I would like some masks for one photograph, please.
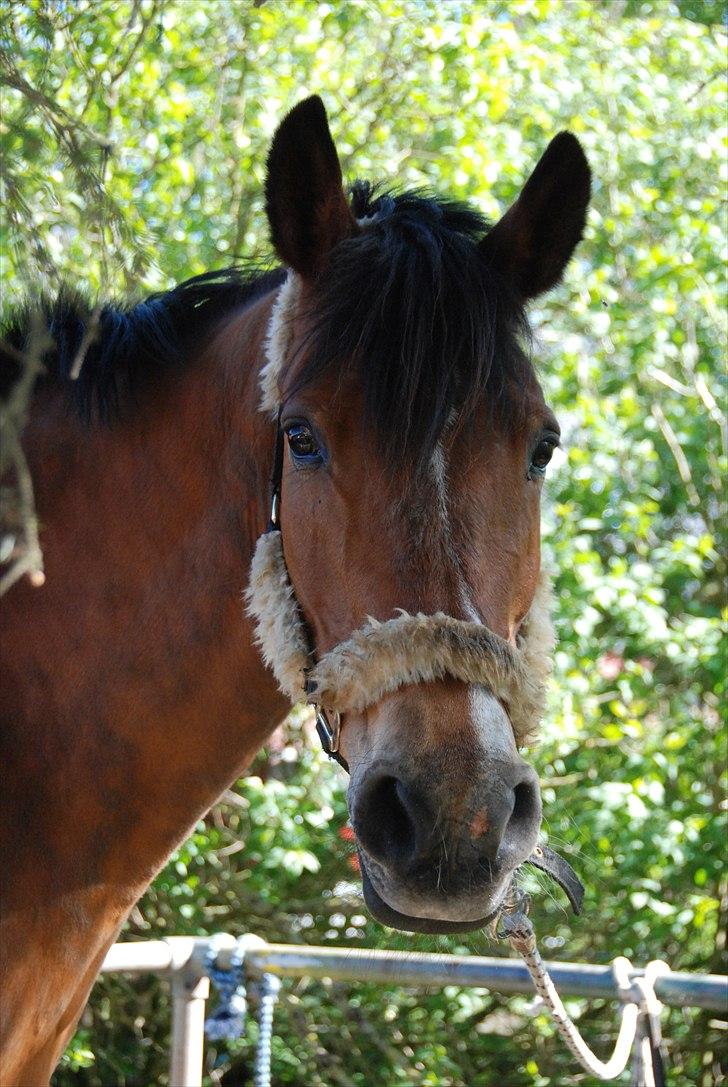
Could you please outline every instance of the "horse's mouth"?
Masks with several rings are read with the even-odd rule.
[[[434,934],[442,934],[461,933],[483,928],[491,922],[501,909],[501,904],[483,918],[463,921],[460,922],[435,918],[411,916],[401,913],[386,903],[374,887],[363,863],[361,870],[364,897],[368,910],[377,921],[389,927],[408,932],[416,932]]]

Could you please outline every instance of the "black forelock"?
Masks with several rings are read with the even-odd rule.
[[[374,430],[384,451],[423,463],[453,413],[462,417],[483,403],[505,422],[513,418],[523,400],[508,393],[521,386],[532,369],[519,343],[527,328],[523,311],[507,286],[483,258],[477,246],[489,227],[481,213],[465,203],[439,198],[420,191],[382,192],[358,181],[352,189],[352,209],[365,229],[337,246],[315,288],[309,349],[296,386],[306,385],[337,370],[353,366],[364,393],[365,424]]]
[[[43,359],[45,371],[39,382],[65,385],[80,415],[87,421],[112,422],[141,387],[160,374],[184,367],[220,318],[238,306],[246,304],[280,284],[286,276],[282,269],[266,272],[255,266],[248,269],[237,267],[196,276],[165,292],[156,293],[135,304],[105,303],[98,308],[80,292],[64,287],[54,299],[43,298],[26,304],[10,317],[0,340],[0,395],[6,395],[20,374],[23,352],[28,351],[36,327],[47,333]],[[98,324],[83,354],[83,362],[77,380],[71,380],[71,370],[95,314]]]

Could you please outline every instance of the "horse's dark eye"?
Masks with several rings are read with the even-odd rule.
[[[320,462],[322,458],[321,450],[310,428],[304,424],[294,423],[289,426],[286,431],[289,447],[293,456],[296,460],[311,464]]]
[[[542,477],[545,473],[547,467],[552,458],[555,449],[559,444],[558,436],[549,434],[541,438],[532,453],[528,474],[529,478],[538,477]]]

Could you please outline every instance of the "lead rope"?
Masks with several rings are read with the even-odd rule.
[[[660,1051],[659,1017],[662,1007],[654,992],[654,980],[670,970],[667,964],[658,960],[649,963],[643,977],[630,981],[631,963],[624,957],[617,957],[612,964],[615,981],[623,1004],[618,1035],[612,1055],[607,1062],[601,1061],[591,1050],[568,1014],[539,953],[532,924],[524,912],[518,910],[502,917],[501,934],[522,957],[534,984],[537,994],[548,1008],[562,1038],[570,1051],[585,1070],[601,1080],[617,1078],[626,1069],[634,1045],[633,1087],[664,1087],[665,1082]]]

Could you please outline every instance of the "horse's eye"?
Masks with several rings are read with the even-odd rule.
[[[552,458],[554,450],[559,446],[559,440],[557,434],[550,434],[542,436],[532,453],[528,474],[528,478],[541,477],[545,474],[548,465]]]
[[[321,450],[310,428],[303,423],[292,423],[286,431],[289,447],[295,460],[309,464],[320,463],[322,459]]]

